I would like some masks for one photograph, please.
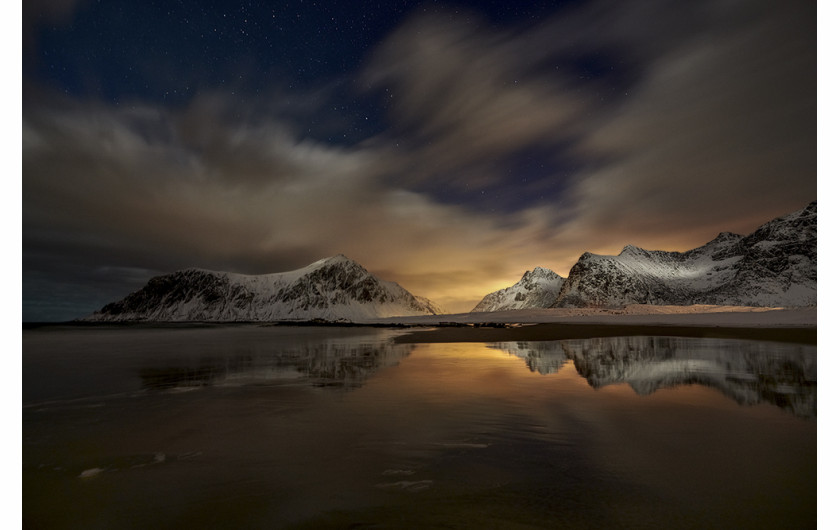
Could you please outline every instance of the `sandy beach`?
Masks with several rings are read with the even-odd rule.
[[[398,342],[483,342],[570,339],[609,336],[625,336],[648,335],[769,340],[813,344],[817,342],[817,307],[791,309],[730,306],[657,306],[634,305],[623,308],[568,308],[441,315],[376,320],[369,323],[389,323],[428,326],[432,329],[414,331],[399,338]]]

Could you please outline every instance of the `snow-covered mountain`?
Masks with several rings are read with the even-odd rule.
[[[143,288],[120,301],[109,304],[83,320],[92,321],[269,321],[322,319],[358,321],[371,318],[436,314],[443,312],[427,299],[416,297],[397,284],[380,280],[354,261],[341,254],[290,272],[261,275],[248,275],[191,268],[153,278]]]
[[[626,246],[618,256],[606,256],[584,253],[571,270],[560,291],[553,307],[618,306],[633,304],[686,305],[701,304],[767,306],[807,306],[817,304],[817,205],[814,201],[804,209],[768,222],[747,237],[725,232],[701,247],[685,252],[649,251],[630,245]]]
[[[512,286],[486,295],[471,312],[486,312],[533,308],[549,308],[556,300],[564,279],[553,271],[542,267],[537,267],[531,271],[525,272],[521,280]]]

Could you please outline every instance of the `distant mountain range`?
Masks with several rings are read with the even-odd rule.
[[[540,266],[528,272],[513,286],[488,294],[472,311],[478,312],[557,307],[622,306],[630,304],[675,305],[706,304],[764,306],[808,306],[817,304],[817,206],[815,201],[803,209],[768,222],[746,237],[725,231],[704,246],[685,252],[649,251],[628,244],[617,257],[584,253],[565,278]],[[248,275],[191,268],[151,279],[143,288],[81,320],[94,321],[271,321],[298,320],[360,321],[375,318],[440,314],[444,312],[427,299],[414,295],[395,283],[382,281],[351,259],[339,254],[291,272],[262,275]]]
[[[380,280],[354,261],[342,255],[318,261],[295,271],[262,275],[247,275],[198,269],[188,269],[153,278],[143,288],[83,319],[87,321],[227,321],[341,320],[356,321],[373,318],[438,314],[443,311],[425,298],[415,296],[397,284]]]
[[[813,202],[803,209],[768,222],[747,236],[725,232],[701,247],[685,252],[650,251],[628,244],[618,256],[597,255],[587,252],[583,254],[564,280],[551,271],[539,268],[529,272],[514,286],[487,295],[472,311],[493,311],[528,308],[622,306],[630,304],[674,305],[711,304],[715,305],[782,306],[808,306],[817,304],[817,203]],[[553,275],[560,280],[536,281],[532,278],[538,269],[543,279]]]
[[[628,244],[618,256],[603,256],[585,253],[571,269],[568,278],[560,290],[554,307],[587,306],[620,306],[628,304],[681,305],[702,304],[765,306],[807,306],[817,304],[817,203],[813,202],[801,210],[768,222],[747,237],[725,232],[701,247],[685,252],[649,251]]]

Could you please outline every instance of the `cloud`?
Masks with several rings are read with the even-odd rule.
[[[782,212],[803,206],[816,197],[816,58],[810,6],[776,3],[763,5],[751,19],[725,25],[718,33],[704,33],[677,43],[652,62],[642,81],[632,89],[625,104],[612,116],[587,134],[578,147],[585,152],[613,154],[609,165],[578,175],[575,190],[579,210],[575,222],[566,228],[592,235],[604,230],[614,230],[615,238],[656,241],[711,228],[746,231]],[[717,12],[722,19],[729,13]]]
[[[211,94],[178,111],[148,104],[128,108],[66,100],[29,106],[23,116],[23,240],[26,269],[25,292],[43,294],[51,268],[62,283],[90,283],[99,272],[127,268],[166,272],[192,265],[248,273],[266,273],[293,269],[320,258],[341,252],[357,259],[373,271],[394,272],[387,279],[406,280],[417,293],[437,297],[453,284],[424,285],[421,278],[468,270],[477,278],[506,268],[487,261],[487,255],[504,253],[517,238],[514,230],[501,228],[496,218],[437,203],[422,194],[388,184],[382,177],[389,165],[389,154],[381,147],[340,148],[292,137],[285,122],[272,120],[226,122],[223,118],[236,103]]]
[[[387,89],[390,103],[391,119],[412,162],[405,165],[399,176],[405,184],[443,185],[454,180],[477,187],[496,184],[508,176],[493,169],[496,161],[534,144],[550,145],[569,140],[576,132],[575,124],[588,109],[588,95],[574,92],[562,77],[551,75],[536,68],[545,52],[528,49],[529,40],[521,36],[493,31],[481,24],[474,15],[438,14],[417,16],[395,31],[371,57],[365,75],[367,83],[382,90]],[[423,159],[423,165],[413,164],[414,159]]]
[[[402,182],[417,189],[444,195],[461,186],[482,189],[507,184],[504,193],[527,193],[525,188],[543,186],[541,206],[555,206],[556,243],[568,248],[618,250],[626,242],[683,249],[703,243],[721,230],[748,231],[776,215],[804,206],[816,196],[816,51],[814,6],[784,2],[705,2],[701,4],[649,0],[635,3],[589,2],[530,28],[498,32],[471,16],[442,12],[418,15],[396,31],[373,55],[366,74],[373,85],[388,88],[394,99],[391,117],[408,138]],[[572,161],[576,173],[571,177],[556,171],[526,184],[503,171],[520,151],[538,144],[542,153],[556,152],[556,161]],[[582,80],[598,65],[608,70]]]

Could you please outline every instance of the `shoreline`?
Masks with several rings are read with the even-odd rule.
[[[639,335],[764,340],[817,345],[817,308],[771,308],[699,305],[691,306],[662,306],[632,305],[621,308],[570,308],[517,310],[481,313],[470,313],[381,318],[353,322],[316,319],[305,321],[242,321],[166,322],[138,321],[106,322],[23,323],[23,330],[45,327],[114,328],[183,328],[251,325],[264,326],[386,328],[405,330],[395,340],[402,343],[541,341]]]
[[[479,343],[542,341],[628,336],[662,336],[696,338],[713,338],[769,341],[817,345],[817,326],[782,327],[714,326],[691,325],[685,326],[671,325],[619,324],[597,323],[538,323],[534,324],[499,328],[495,327],[445,326],[410,331],[394,338],[394,342],[399,344],[452,343],[474,342]]]
[[[540,341],[603,337],[648,335],[702,338],[724,338],[817,344],[817,308],[764,308],[729,306],[650,306],[636,305],[618,309],[595,308],[526,310],[489,313],[467,313],[455,315],[390,319],[393,324],[427,325],[431,329],[411,331],[395,339],[400,343]]]

